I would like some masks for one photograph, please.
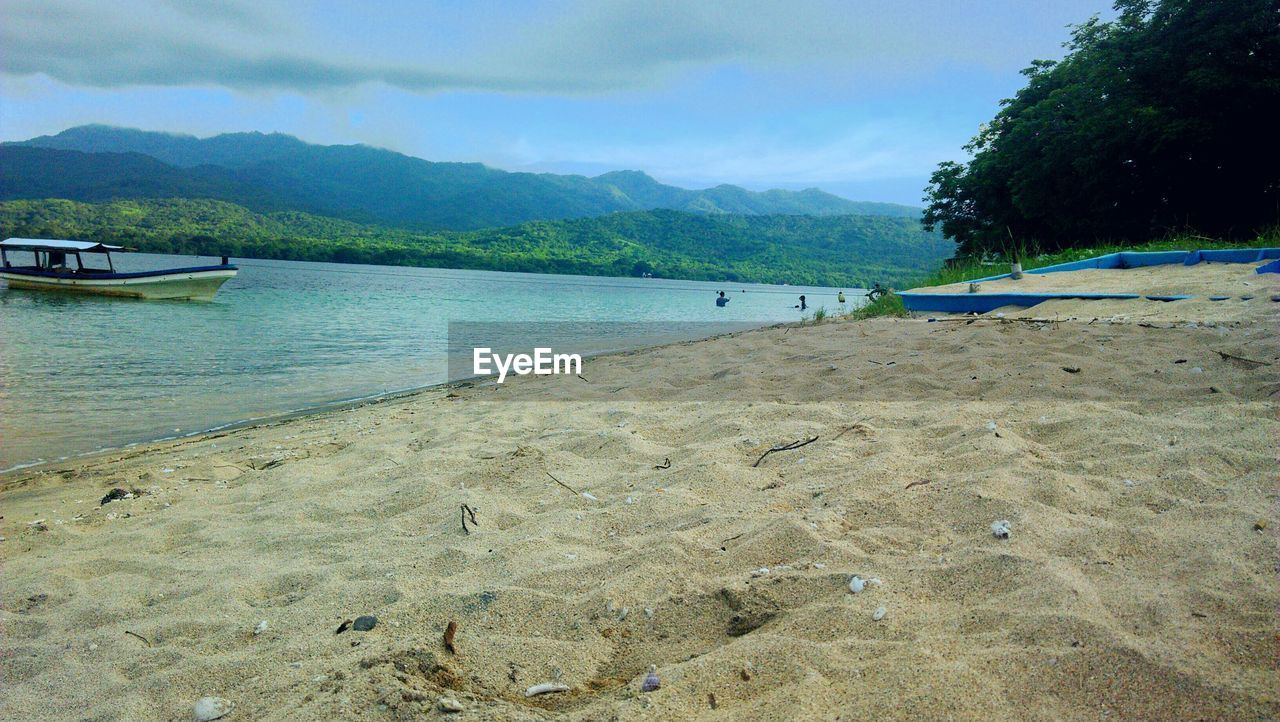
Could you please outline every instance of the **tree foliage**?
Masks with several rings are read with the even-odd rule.
[[[1117,0],[1118,18],[1106,23],[1095,18],[1076,27],[1062,62],[1036,61],[1024,71],[1027,83],[965,147],[972,157],[968,163],[943,162],[930,179],[924,223],[959,241],[962,256],[1007,248],[1011,243],[1049,250],[1108,241],[1141,241],[1188,229],[1220,237],[1246,237],[1280,221],[1280,143],[1277,139],[1275,109],[1280,107],[1280,3],[1275,0]]]
[[[892,284],[936,270],[955,248],[938,233],[923,231],[915,219],[878,216],[712,215],[663,210],[616,213],[594,218],[532,222],[510,227],[460,232],[428,232],[363,224],[296,211],[259,214],[229,202],[190,199],[122,200],[94,204],[58,199],[0,201],[0,232],[7,236],[78,239],[121,244],[149,252],[397,265],[616,276],[651,274],[671,278],[849,286],[867,286],[876,281]]]

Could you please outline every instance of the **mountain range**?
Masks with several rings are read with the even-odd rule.
[[[592,217],[620,211],[663,209],[712,214],[763,215],[869,215],[918,219],[921,209],[894,204],[851,201],[816,189],[752,191],[728,184],[696,191],[663,184],[639,170],[615,171],[594,177],[501,171],[478,163],[435,162],[365,145],[314,145],[284,134],[230,133],[208,138],[87,124],[54,135],[0,144],[0,200],[54,198],[91,202],[128,198],[205,198],[230,202],[260,213],[294,210],[356,222],[422,230],[468,230],[515,225],[531,221]]]

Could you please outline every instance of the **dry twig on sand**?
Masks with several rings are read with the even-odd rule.
[[[1249,364],[1253,364],[1259,366],[1270,366],[1271,362],[1260,361],[1243,357],[1220,351],[1214,351],[1224,360],[1234,360],[1243,362]]]
[[[549,472],[545,471],[543,472],[562,487],[570,491],[576,495],[580,495],[579,492],[563,482]]]
[[[758,467],[765,458],[772,453],[782,451],[793,450],[799,448],[817,441],[819,437],[816,435],[806,440],[800,440],[783,445],[774,447],[763,453],[752,466],[754,468]]]
[[[470,534],[470,531],[467,526],[468,516],[473,526],[478,526],[478,522],[475,515],[475,510],[470,507],[466,504],[461,504],[461,519],[462,529],[466,534]]]

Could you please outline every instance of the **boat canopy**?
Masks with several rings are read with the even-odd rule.
[[[12,250],[82,252],[104,253],[123,250],[123,246],[108,245],[95,242],[67,240],[11,238],[0,241],[0,249]]]

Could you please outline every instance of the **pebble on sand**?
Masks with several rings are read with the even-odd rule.
[[[879,621],[884,618],[887,612],[886,608],[883,606],[879,606],[875,611],[872,616],[873,621]]]
[[[440,697],[437,703],[438,708],[443,712],[448,713],[453,713],[462,712],[465,708],[462,702],[456,699],[448,697]]]
[[[379,621],[375,615],[364,615],[355,619],[355,620],[351,628],[356,631],[369,631],[373,629]]]
[[[1011,528],[1009,520],[999,520],[991,524],[991,531],[994,537],[998,539],[1008,539],[1011,535]]]
[[[849,583],[849,588],[852,593],[859,593],[863,591],[865,587],[865,582],[859,575],[853,575]]]
[[[650,665],[646,676],[642,683],[641,688],[641,692],[649,692],[658,690],[661,686],[660,680],[656,672],[656,665]]]
[[[254,636],[260,635],[266,631],[269,627],[267,620],[261,620],[255,627],[253,631]]]
[[[196,701],[193,712],[195,720],[199,722],[209,722],[223,717],[230,713],[234,707],[233,703],[223,698],[211,696],[206,696]]]

